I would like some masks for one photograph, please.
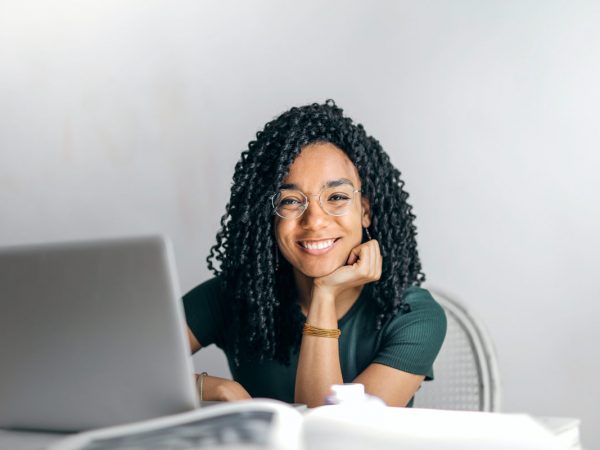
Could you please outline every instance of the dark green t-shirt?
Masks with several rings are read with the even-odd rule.
[[[403,299],[412,307],[409,313],[399,313],[388,321],[379,331],[375,329],[371,286],[367,285],[353,306],[338,322],[341,333],[339,340],[340,362],[344,382],[351,382],[372,363],[378,363],[411,373],[425,376],[427,381],[433,379],[433,363],[440,349],[446,333],[446,319],[444,311],[427,290],[416,287],[407,288]],[[215,277],[201,284],[186,294],[183,299],[187,322],[192,332],[203,347],[216,343],[221,349],[226,331],[224,310],[219,278]],[[298,353],[291,352],[291,364],[287,366],[276,361],[256,362],[241,362],[240,366],[235,365],[229,355],[225,351],[233,378],[245,388],[251,396],[273,398],[293,403]]]

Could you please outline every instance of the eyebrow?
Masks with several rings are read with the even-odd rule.
[[[351,180],[344,178],[339,178],[341,179],[331,180],[325,183],[323,187],[326,188],[336,187],[347,184],[353,187],[355,187]],[[287,183],[285,184],[281,184],[279,190],[301,190],[297,184],[291,183]]]

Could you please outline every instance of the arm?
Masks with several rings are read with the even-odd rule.
[[[242,385],[235,381],[213,376],[206,376],[204,380],[203,389],[203,398],[200,400],[209,401],[232,401],[252,398],[251,397],[248,392],[244,389]],[[201,344],[189,328],[187,328],[187,334],[189,341],[191,350],[193,354],[202,348]]]
[[[410,313],[397,316],[387,325],[381,346],[376,357],[366,369],[356,377],[355,381],[364,384],[367,392],[378,396],[391,406],[406,406],[419,388],[427,373],[432,375],[430,371],[444,341],[447,325],[446,315],[443,309],[426,290],[420,289],[411,290],[405,293],[405,300],[409,302],[411,307]]]
[[[378,280],[381,275],[381,268],[382,262],[378,242],[371,240],[353,249],[348,259],[348,265],[342,267],[326,277],[315,279],[309,311],[307,317],[307,323],[317,327],[330,329],[337,328],[336,299],[345,291]],[[295,391],[295,400],[311,407],[322,405],[326,395],[330,393],[330,385],[343,383],[339,357],[338,339],[304,335],[302,339],[297,369]]]
[[[381,256],[377,242],[372,240],[354,249],[349,257],[348,264],[327,277],[315,280],[311,306],[307,318],[307,323],[322,328],[337,328],[337,318],[335,310],[335,298],[344,289],[377,280],[381,274]],[[333,384],[343,383],[340,364],[338,343],[337,339],[326,338],[304,335],[302,340],[297,372],[295,396],[297,402],[305,403],[310,407],[321,405]],[[391,406],[406,406],[420,386],[426,376],[403,371],[380,363],[372,363],[362,373],[358,375],[354,381],[363,384],[367,393],[378,396]]]
[[[326,395],[330,393],[330,385],[343,383],[336,339],[321,338],[313,336],[303,336],[297,375],[296,392],[296,401],[305,403],[310,407],[322,405]],[[367,393],[379,397],[389,406],[406,406],[419,388],[425,376],[413,374],[380,364],[372,363],[352,381],[363,384]],[[331,355],[324,361],[319,360],[318,355]],[[317,326],[324,328],[335,328],[325,323]],[[302,372],[300,368],[305,369],[311,367],[315,369]],[[298,380],[301,376],[305,378],[299,382]]]
[[[189,328],[189,327],[186,328],[187,332],[187,336],[188,338],[191,351],[192,354],[196,353],[202,347],[198,340]]]
[[[389,406],[406,406],[419,388],[425,377],[424,375],[416,375],[387,366],[381,364],[373,363],[366,368],[353,382],[364,384],[366,393],[374,395],[382,399]]]
[[[295,393],[295,402],[304,403],[309,407],[322,405],[325,397],[329,393],[331,385],[343,383],[339,357],[338,339],[307,335],[303,335],[301,345],[296,376]],[[322,328],[338,328],[335,305],[335,299],[330,293],[319,291],[315,288],[313,295],[309,312],[307,316],[307,323]]]
[[[216,277],[204,282],[187,293],[183,298],[183,305],[188,326],[186,332],[192,354],[196,353],[204,346],[217,342],[225,323],[221,300],[222,294],[220,280]],[[203,381],[203,400],[215,400],[226,401],[250,398],[248,392],[238,383],[234,381],[212,376],[206,376]]]

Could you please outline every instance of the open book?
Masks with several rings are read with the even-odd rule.
[[[362,404],[325,406],[304,411],[279,401],[255,399],[212,406],[181,414],[137,423],[85,432],[64,439],[47,450],[55,450],[217,449],[222,450],[246,449],[305,450],[325,449],[330,450],[401,449],[515,449],[538,449],[548,450],[564,448],[560,441],[546,428],[533,418],[527,415],[398,408]]]

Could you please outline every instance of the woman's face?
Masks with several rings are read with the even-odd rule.
[[[339,180],[347,180],[353,185],[353,190],[362,188],[356,167],[341,149],[329,143],[318,143],[306,146],[292,164],[287,177],[283,180],[283,184],[294,185],[294,189],[301,191],[309,198],[308,207],[299,218],[287,219],[275,215],[275,231],[277,243],[283,257],[298,271],[309,277],[319,277],[327,275],[346,264],[351,250],[362,243],[362,228],[370,225],[369,207],[368,200],[359,193],[355,193],[347,214],[340,216],[329,215],[320,207],[318,195],[327,184]]]

